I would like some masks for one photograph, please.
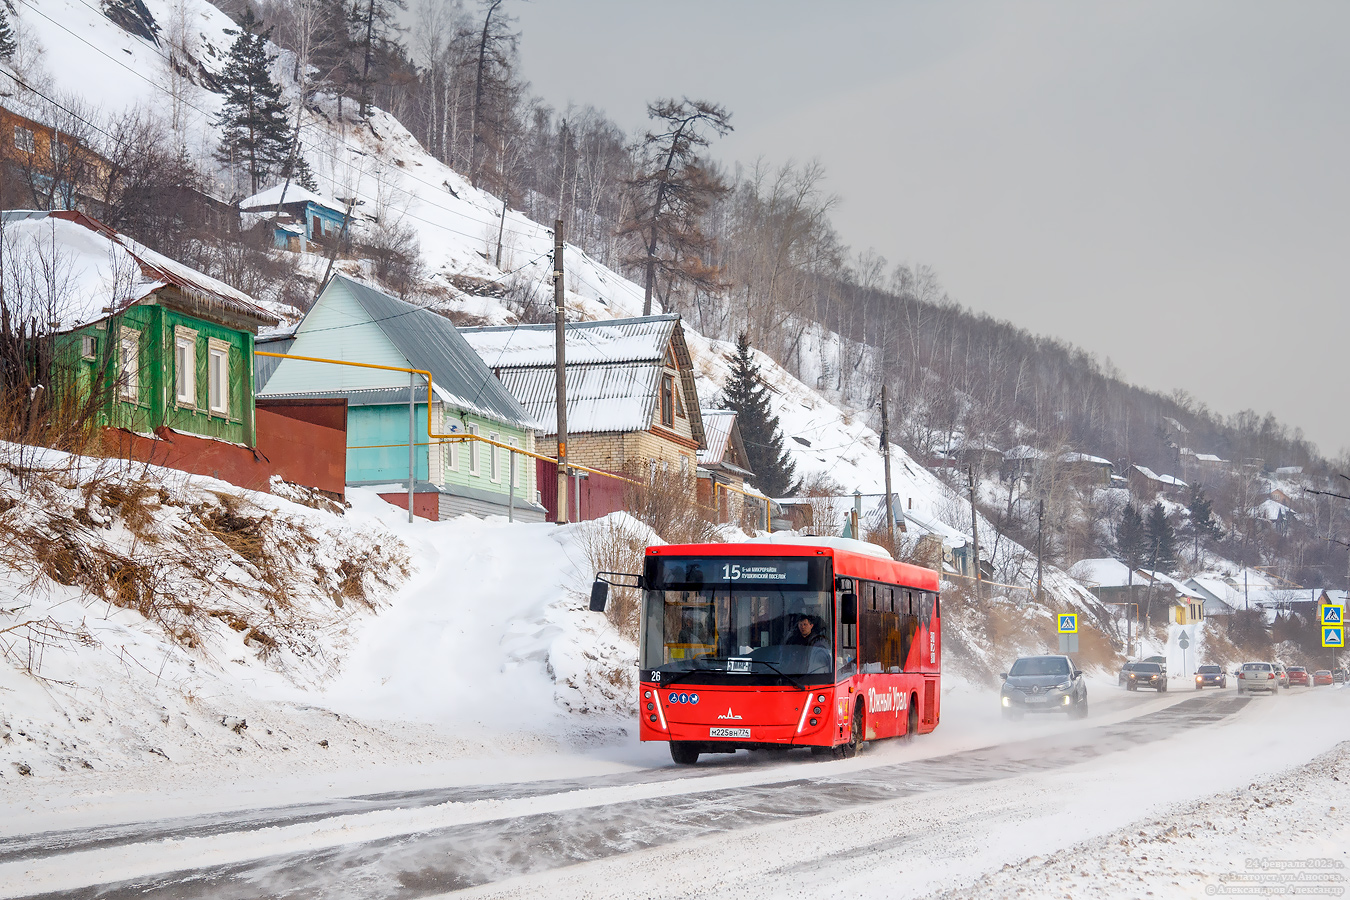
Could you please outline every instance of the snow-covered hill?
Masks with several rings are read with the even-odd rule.
[[[385,529],[409,547],[411,580],[389,610],[363,618],[362,636],[344,649],[338,678],[311,679],[303,686],[266,668],[246,676],[251,690],[235,697],[242,673],[233,672],[229,650],[210,654],[229,677],[191,673],[193,658],[128,612],[109,609],[98,626],[127,636],[139,667],[112,653],[112,643],[77,655],[85,671],[74,684],[122,684],[123,696],[109,700],[110,716],[144,737],[145,752],[167,751],[167,728],[194,753],[249,753],[255,745],[322,746],[310,725],[260,728],[249,719],[248,740],[221,722],[248,718],[236,711],[261,696],[287,705],[300,721],[311,703],[364,716],[389,713],[403,720],[453,723],[464,740],[487,740],[518,722],[570,712],[617,713],[628,703],[632,647],[580,617],[575,591],[590,575],[575,536],[540,526],[514,526],[508,539],[502,523],[418,523],[409,530],[359,492],[349,526]],[[517,313],[506,301],[465,287],[480,282],[514,285],[515,294],[550,304],[552,232],[484,192],[423,151],[410,132],[379,109],[365,122],[356,120],[354,103],[322,98],[302,119],[303,150],[324,194],[357,198],[362,229],[403,226],[415,233],[429,282],[425,302],[492,322],[511,322]],[[119,26],[91,0],[25,0],[15,8],[20,31],[43,48],[18,59],[19,77],[55,98],[81,98],[80,109],[113,114],[138,104],[160,113],[202,161],[210,161],[218,97],[208,89],[232,43],[230,19],[201,0],[120,0],[114,9],[137,12],[135,32]],[[883,457],[865,412],[843,408],[762,354],[758,356],[800,476],[826,476],[846,491],[877,495],[883,490]],[[970,520],[969,503],[897,446],[891,446],[892,477],[911,528],[962,542]],[[642,289],[570,245],[565,252],[567,310],[572,320],[639,315]],[[1019,634],[1045,635],[1054,610],[1072,608],[1107,624],[1111,615],[1079,583],[1053,569],[1046,579],[1047,603],[1032,603],[1027,591],[998,587],[1000,615],[1021,621]],[[703,405],[713,405],[728,374],[731,345],[687,331]],[[981,674],[998,670],[984,609],[972,609],[964,619],[953,615],[949,645],[966,647],[966,663]],[[90,732],[52,718],[44,752],[52,765],[76,765]],[[996,567],[1025,581],[1034,567],[1034,554],[1004,538],[998,545]],[[485,701],[484,697],[535,697],[527,714]],[[72,595],[53,600],[53,607],[84,621],[85,606]],[[281,52],[274,71],[293,96],[289,56]],[[220,170],[222,195],[246,193]],[[556,736],[578,727],[575,718],[543,730]],[[373,740],[353,724],[341,741]],[[255,716],[287,720],[272,707],[258,706]],[[541,573],[525,584],[506,577],[524,571]],[[164,712],[151,719],[136,693]],[[163,674],[182,690],[165,692]],[[355,276],[365,275],[360,264],[347,262]],[[39,703],[30,684],[22,696]],[[1044,646],[1030,636],[1025,650]],[[199,705],[181,703],[185,690]]]

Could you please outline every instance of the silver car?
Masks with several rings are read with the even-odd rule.
[[[1237,685],[1238,694],[1256,691],[1262,691],[1274,694],[1278,692],[1280,685],[1279,674],[1274,664],[1267,662],[1247,662],[1242,665],[1238,672]]]

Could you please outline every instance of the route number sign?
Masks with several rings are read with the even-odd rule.
[[[1059,614],[1057,618],[1058,620],[1058,633],[1063,634],[1078,634],[1077,614]]]
[[[1322,646],[1325,648],[1342,648],[1345,646],[1344,639],[1344,627],[1341,625],[1324,625],[1322,628]]]
[[[1334,625],[1343,625],[1345,607],[1338,605],[1323,605],[1321,608],[1321,624],[1325,626]]]

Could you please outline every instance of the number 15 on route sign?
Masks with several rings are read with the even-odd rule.
[[[1058,633],[1063,634],[1078,634],[1077,614],[1060,614],[1057,616],[1058,622]]]

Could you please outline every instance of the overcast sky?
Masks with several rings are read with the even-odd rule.
[[[712,148],[724,162],[820,158],[841,201],[833,218],[842,239],[856,252],[872,247],[890,261],[932,264],[956,301],[1041,333],[1065,338],[1115,363],[1129,380],[1166,392],[1181,387],[1217,411],[1269,410],[1333,455],[1350,445],[1345,347],[1350,338],[1350,225],[1350,2],[954,3],[638,0],[537,0],[508,6],[519,19],[523,73],[548,103],[594,104],[632,132],[645,125],[645,104],[656,97],[685,95],[726,104],[736,132]]]

